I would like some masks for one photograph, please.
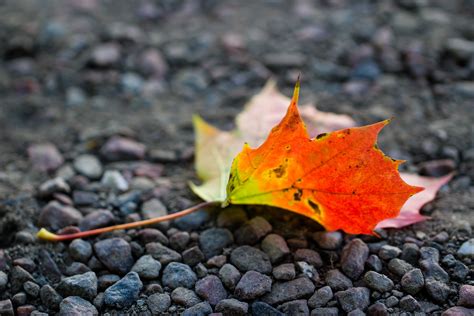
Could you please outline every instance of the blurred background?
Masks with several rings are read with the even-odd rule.
[[[193,137],[191,114],[198,113],[213,124],[226,129],[232,129],[234,118],[249,98],[260,90],[268,79],[273,77],[285,94],[289,94],[298,74],[302,74],[302,101],[314,102],[320,110],[349,114],[361,125],[392,117],[396,119],[382,134],[381,147],[395,158],[409,160],[404,168],[419,171],[424,161],[447,158],[450,167],[459,170],[453,184],[456,192],[467,192],[473,188],[474,130],[474,1],[408,0],[365,1],[332,0],[266,1],[110,1],[88,0],[51,1],[4,1],[0,2],[0,100],[0,193],[6,194],[34,188],[34,180],[42,175],[29,167],[28,148],[37,143],[52,143],[67,160],[84,151],[97,151],[107,137],[118,134],[137,139],[146,145],[148,159],[171,164],[165,171],[170,178],[185,188],[185,182],[195,176],[192,169]]]

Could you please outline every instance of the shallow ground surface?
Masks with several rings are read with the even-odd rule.
[[[462,256],[458,248],[473,237],[474,211],[474,5],[472,1],[275,1],[175,1],[141,2],[78,0],[74,1],[0,1],[0,237],[0,294],[0,313],[27,314],[33,310],[53,314],[121,311],[125,313],[179,314],[186,309],[189,316],[209,313],[271,315],[340,315],[358,309],[372,315],[425,313],[433,316],[460,305],[444,315],[473,315],[473,246]],[[386,230],[380,239],[341,235],[325,235],[332,243],[314,233],[322,228],[300,217],[265,208],[248,208],[206,212],[149,230],[134,230],[101,236],[73,246],[37,242],[33,237],[41,224],[58,229],[70,225],[93,227],[107,223],[130,221],[166,212],[173,212],[198,202],[187,186],[188,180],[197,180],[192,166],[193,136],[191,117],[196,112],[220,128],[232,129],[234,117],[271,76],[277,80],[281,89],[288,94],[299,72],[303,78],[301,98],[316,103],[320,110],[349,114],[362,125],[394,116],[394,122],[382,133],[379,146],[395,158],[408,160],[403,168],[436,177],[455,170],[455,178],[439,192],[438,198],[423,210],[434,219],[400,230]],[[107,187],[101,180],[104,170],[120,170],[129,188]],[[130,271],[134,263],[148,254],[137,275],[132,272],[118,286],[126,289],[124,298],[107,288]],[[57,176],[68,182],[53,186],[53,192],[38,194],[40,184]],[[421,278],[421,288],[414,290],[399,280],[406,279]],[[80,159],[86,153],[100,160],[100,164]],[[348,256],[359,262],[355,269],[345,260]],[[34,147],[46,143],[54,144],[60,155],[51,147]],[[448,159],[433,166],[426,161]],[[43,151],[44,161],[33,153]],[[131,144],[116,135],[137,141]],[[183,267],[169,262],[185,262]],[[118,145],[118,154],[110,148]]]

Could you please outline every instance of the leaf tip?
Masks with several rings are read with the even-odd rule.
[[[295,85],[292,99],[292,103],[296,105],[298,103],[300,87],[300,76],[302,75],[298,75],[297,81],[296,81]]]
[[[50,241],[57,241],[58,239],[58,235],[55,234],[50,232],[44,228],[41,228],[37,235],[36,235],[38,239],[40,239]]]

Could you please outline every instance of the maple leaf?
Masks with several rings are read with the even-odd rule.
[[[239,155],[234,159],[227,188],[226,202],[230,204],[258,204],[274,206],[289,210],[316,220],[328,230],[341,230],[354,234],[372,234],[375,227],[380,221],[397,216],[401,208],[407,199],[423,189],[409,185],[403,181],[398,172],[398,167],[402,161],[394,160],[382,153],[376,145],[377,136],[388,120],[362,127],[350,128],[322,135],[311,139],[299,114],[297,106],[299,87],[297,83],[293,97],[287,112],[282,121],[272,129],[267,139],[260,147],[253,149],[247,144]]]

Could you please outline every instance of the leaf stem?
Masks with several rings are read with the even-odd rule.
[[[118,230],[127,229],[144,226],[155,224],[160,222],[167,221],[179,218],[192,213],[202,208],[210,206],[218,205],[222,202],[211,201],[209,202],[204,202],[191,207],[181,211],[163,216],[140,221],[94,229],[71,234],[59,235],[50,232],[44,228],[41,228],[37,234],[37,238],[50,241],[61,241],[87,237],[107,232]]]

